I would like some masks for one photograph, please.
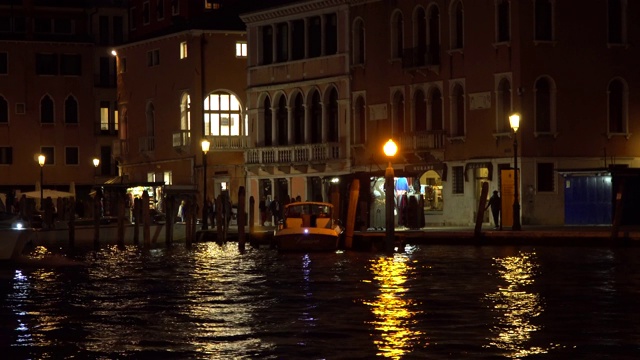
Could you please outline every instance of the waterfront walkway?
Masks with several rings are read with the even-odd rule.
[[[598,226],[549,226],[523,225],[521,231],[514,231],[509,228],[501,230],[496,230],[488,226],[483,227],[480,234],[476,236],[474,226],[448,226],[426,227],[419,229],[395,228],[395,242],[407,244],[466,244],[489,245],[546,245],[569,246],[597,246],[640,245],[640,227],[620,227],[616,236],[611,226],[606,225]],[[386,234],[382,228],[377,230],[359,231],[354,231],[354,248],[363,248],[378,247],[385,239]],[[255,226],[251,235],[247,227],[247,241],[257,245],[271,245],[273,238],[273,227],[265,227]],[[217,241],[217,233],[214,229],[205,231],[199,230],[199,241]],[[237,227],[230,226],[227,240],[236,241],[238,237]]]

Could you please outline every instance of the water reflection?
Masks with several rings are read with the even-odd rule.
[[[497,291],[486,295],[492,304],[495,315],[496,323],[491,330],[494,335],[489,345],[505,351],[505,356],[516,359],[530,355],[547,353],[547,350],[540,347],[527,345],[534,333],[540,330],[540,327],[531,321],[540,315],[544,310],[539,293],[527,292],[527,287],[533,284],[538,273],[538,266],[534,252],[521,252],[516,255],[494,258],[494,267],[497,269],[497,273],[504,282],[500,284]]]
[[[414,269],[409,258],[403,254],[396,254],[392,257],[382,256],[371,260],[370,269],[374,276],[374,283],[378,285],[380,293],[373,302],[365,302],[371,309],[376,318],[372,323],[377,331],[379,338],[373,340],[379,351],[378,355],[394,359],[399,359],[418,345],[423,333],[412,328],[415,324],[415,316],[420,313],[414,300],[407,298],[408,289],[405,284],[409,275]]]

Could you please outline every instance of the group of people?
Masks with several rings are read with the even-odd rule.
[[[273,218],[274,223],[278,223],[282,216],[282,207],[276,196],[272,201],[270,196],[263,196],[259,202],[260,220],[260,225],[264,227],[268,220],[269,219]]]
[[[215,202],[214,202],[207,198],[206,204],[205,215],[207,216],[208,222],[213,227],[216,223],[216,217],[217,215]],[[228,195],[223,197],[222,206],[222,214],[228,226],[231,220],[232,216],[232,206]],[[185,200],[182,200],[178,208],[177,215],[177,221],[183,223],[186,221],[187,211]]]

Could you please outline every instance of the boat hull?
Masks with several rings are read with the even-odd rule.
[[[34,244],[38,246],[51,247],[57,248],[70,246],[70,232],[68,228],[56,228],[54,229],[37,229]],[[81,225],[74,228],[74,247],[89,247],[94,246],[95,230],[94,226]],[[98,244],[103,245],[116,245],[118,241],[118,228],[117,224],[109,224],[99,226]],[[166,244],[166,228],[165,224],[152,224],[149,228],[149,238],[151,244]],[[174,224],[173,229],[173,241],[178,242],[183,242],[186,238],[185,224]],[[124,233],[123,239],[125,244],[134,244],[135,232],[135,225],[131,224],[127,224],[123,227]],[[138,243],[144,243],[144,231],[142,226],[138,226]]]
[[[285,229],[275,233],[274,238],[279,251],[334,251],[338,249],[339,235],[336,231],[325,229],[327,230],[321,232],[315,231],[308,231],[311,229],[301,228],[303,229]],[[303,230],[309,230],[306,232]]]
[[[35,231],[32,229],[0,229],[0,261],[12,260],[20,256],[27,244],[35,239]]]

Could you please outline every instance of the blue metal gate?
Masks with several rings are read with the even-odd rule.
[[[612,187],[611,176],[572,176],[570,175],[565,177],[564,191],[565,193],[565,224],[570,225],[610,225],[612,222]]]

